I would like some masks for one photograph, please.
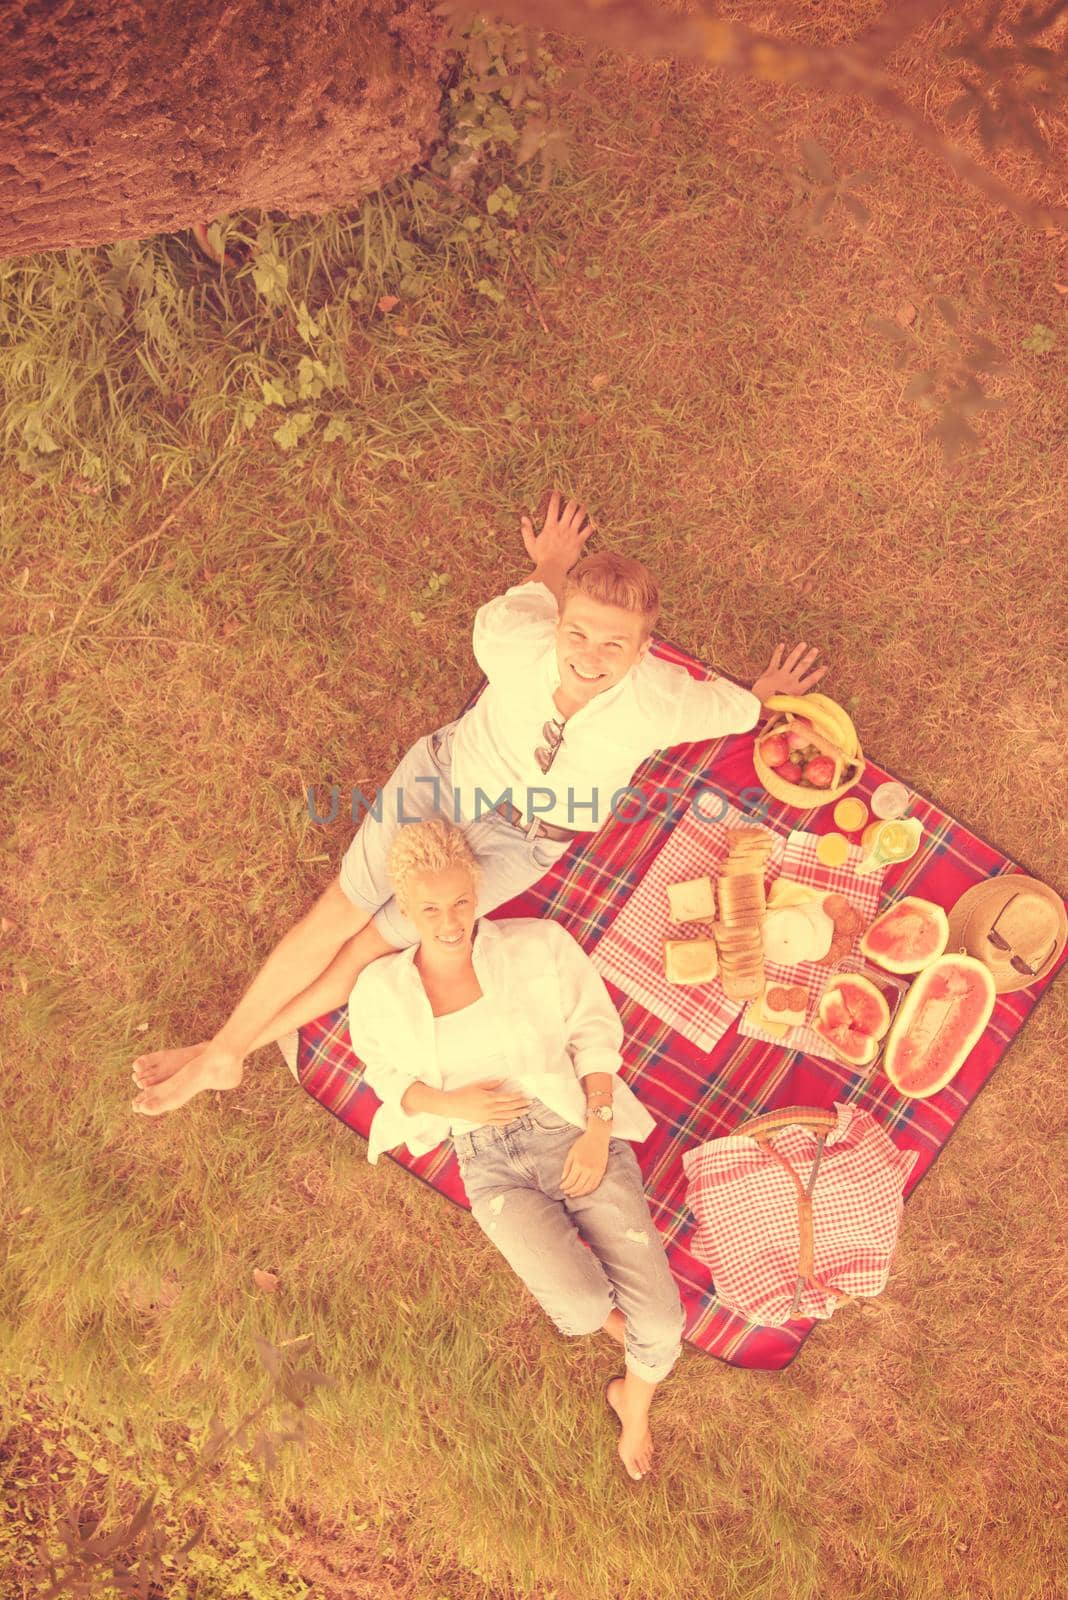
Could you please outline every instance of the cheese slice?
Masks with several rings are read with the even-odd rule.
[[[821,901],[824,892],[785,878],[780,877],[774,881],[767,893],[767,904],[769,909],[791,906],[798,906]]]
[[[799,1009],[772,1009],[767,1002],[768,990],[776,988],[786,988],[790,985],[769,983],[766,987],[760,1001],[762,1014],[771,1024],[776,1025],[781,1024],[786,1029],[805,1025],[807,1012],[805,1008]]]
[[[772,1021],[763,1009],[762,997],[757,997],[750,1002],[745,1014],[745,1018],[750,1025],[770,1034],[776,1037],[785,1037],[789,1030],[787,1026],[777,1021]]]

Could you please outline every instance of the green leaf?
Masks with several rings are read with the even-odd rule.
[[[264,378],[261,383],[262,390],[265,403],[269,405],[273,404],[283,406],[287,404],[287,394],[284,386],[272,379]]]
[[[313,413],[305,411],[291,413],[279,428],[274,431],[272,438],[283,450],[293,449],[299,441],[311,428],[314,420]]]
[[[318,398],[329,384],[325,365],[320,361],[303,356],[298,363],[298,395],[300,399]]]
[[[339,417],[332,417],[323,432],[323,443],[330,443],[339,439],[346,443],[351,443],[353,436],[351,426],[347,419]]]
[[[288,266],[271,248],[258,253],[254,261],[252,274],[256,289],[269,304],[279,303],[283,297],[288,286],[289,274]]]
[[[475,285],[477,292],[496,303],[502,303],[506,297],[505,292],[496,284],[486,278],[481,278]]]
[[[320,334],[320,326],[308,311],[306,304],[302,299],[299,306],[297,314],[297,327],[300,337],[309,343]]]

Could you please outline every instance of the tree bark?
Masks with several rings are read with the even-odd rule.
[[[173,231],[230,211],[261,208],[292,215],[346,208],[421,160],[438,134],[445,24],[432,15],[432,0],[104,0],[0,0],[0,258]]]

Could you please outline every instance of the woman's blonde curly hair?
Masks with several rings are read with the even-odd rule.
[[[437,817],[402,825],[394,838],[388,854],[388,874],[398,900],[403,903],[407,901],[411,880],[418,875],[440,872],[459,865],[470,870],[477,888],[480,872],[478,860],[462,830],[451,822]]]

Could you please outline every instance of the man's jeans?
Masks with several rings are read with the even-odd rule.
[[[414,926],[397,906],[387,874],[388,851],[400,825],[437,816],[456,822],[451,776],[451,750],[454,722],[415,742],[382,789],[381,821],[369,810],[346,852],[339,869],[342,888],[352,902],[370,914],[381,935],[398,949],[419,942]],[[474,821],[462,814],[459,823],[479,861],[478,914],[484,914],[508,901],[538,881],[569,848],[569,842],[542,838],[528,842],[520,831],[495,812],[490,811]]]
[[[529,1111],[505,1125],[485,1125],[454,1137],[455,1148],[473,1216],[564,1335],[579,1336],[598,1331],[614,1306],[624,1314],[626,1367],[647,1382],[656,1383],[668,1374],[680,1354],[684,1317],[679,1295],[645,1197],[639,1165],[629,1140],[611,1138],[606,1171],[598,1187],[586,1196],[568,1198],[558,1188],[566,1155],[580,1131],[535,1099]]]

